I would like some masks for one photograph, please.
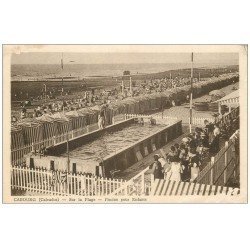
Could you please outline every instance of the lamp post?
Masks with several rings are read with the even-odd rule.
[[[70,121],[68,121],[67,137],[66,138],[66,145],[67,161],[67,171],[70,172],[70,162],[69,147],[69,131],[70,133],[69,129]],[[63,60],[63,52],[62,54],[61,62],[62,76],[62,90],[61,94],[63,94],[63,71],[64,67]],[[73,61],[69,61],[69,63],[75,62]],[[63,107],[63,113],[64,111],[64,105]]]
[[[122,95],[124,95],[124,83],[122,79]]]
[[[44,91],[45,103],[46,105],[46,95],[47,89],[46,88],[46,84],[44,84]]]
[[[69,148],[69,121],[68,124],[68,129],[66,141],[68,141],[66,143],[67,147],[66,152],[67,150],[67,171],[70,172],[70,163]]]
[[[62,84],[61,95],[63,95],[63,54],[62,52],[61,63],[62,77],[61,78]],[[63,109],[64,109],[64,108],[63,107]]]

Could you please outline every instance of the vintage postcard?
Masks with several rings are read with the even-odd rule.
[[[247,56],[247,45],[3,45],[3,198],[3,203],[243,203],[247,203]]]

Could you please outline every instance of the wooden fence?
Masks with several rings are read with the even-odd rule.
[[[210,123],[214,123],[215,121],[215,119],[213,118],[195,117],[192,117],[192,125],[204,126],[205,125],[204,121],[206,120]],[[190,118],[186,119],[184,119],[183,122],[185,124],[189,124],[190,122]]]
[[[230,122],[230,120],[236,119],[239,118],[240,114],[240,108],[238,107],[234,109],[230,112],[225,114],[221,117],[222,118],[218,117],[215,119],[215,123],[220,127],[221,125],[225,123]]]
[[[170,116],[154,115],[150,115],[132,114],[126,114],[126,117],[129,118],[139,118],[148,119],[152,118],[157,120],[158,122],[162,122],[162,121],[170,123],[174,122],[178,120],[182,120],[182,123],[185,124],[189,124],[190,118],[188,117],[178,117]],[[193,125],[197,125],[204,126],[204,121],[206,120],[211,123],[214,123],[215,121],[215,119],[214,118],[198,117],[192,117],[192,123]]]
[[[234,175],[234,177],[240,176],[239,175],[239,158],[236,154],[235,149],[235,145],[233,140],[228,140],[230,141],[225,142],[225,145],[219,152],[216,156],[211,158],[211,160],[206,166],[199,174],[196,180],[199,183],[214,185],[221,185],[226,186],[231,176]]]
[[[229,113],[224,114],[222,117],[215,118],[201,117],[195,117],[197,116],[192,117],[192,125],[195,125],[204,126],[204,121],[206,120],[211,123],[216,123],[220,126],[221,124],[225,123],[230,120],[239,117],[239,107],[238,107],[234,109]],[[129,118],[139,118],[150,119],[151,117],[159,121],[164,120],[172,122],[174,122],[181,119],[182,120],[182,124],[189,124],[190,122],[190,117],[179,117],[171,116],[157,115],[151,114],[153,115],[134,114],[126,114],[126,117]]]
[[[176,117],[169,116],[155,115],[151,115],[135,114],[126,114],[126,119],[132,118],[136,118],[151,119],[151,118],[161,121],[161,120],[165,120],[169,121],[174,122],[178,120],[180,120]]]
[[[105,196],[109,195],[126,182],[124,180],[116,179],[110,179],[98,177],[88,176],[84,174],[80,173],[74,174],[69,173],[60,171],[49,171],[42,168],[38,168],[32,169],[25,167],[19,166],[15,166],[11,168],[11,186],[12,190],[21,190],[32,193],[45,194],[51,195],[74,196]]]
[[[151,183],[152,179],[147,177],[151,177],[151,175],[147,175],[146,173],[149,169],[149,166],[128,181],[122,184],[120,188],[116,189],[112,194],[111,192],[111,196],[117,195],[120,196],[129,196],[133,195],[137,196],[144,195],[149,195],[149,194],[151,190]]]
[[[209,185],[197,183],[187,182],[179,182],[171,180],[156,179],[153,183],[150,195],[155,196],[176,196],[197,195],[205,196],[214,195],[237,195],[240,193],[240,189],[238,188],[224,187],[216,185]]]

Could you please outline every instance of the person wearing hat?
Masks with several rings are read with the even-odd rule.
[[[188,137],[184,137],[182,140],[182,144],[186,146],[184,147],[188,147],[189,143],[189,138]]]
[[[200,135],[200,142],[202,143],[203,147],[208,148],[209,148],[209,139],[207,134],[202,131]]]
[[[173,162],[171,161],[172,157],[177,156],[177,151],[175,147],[176,146],[171,146],[170,150],[166,157],[167,157],[167,161],[169,162]]]
[[[199,166],[197,162],[197,160],[194,156],[193,158],[191,158],[190,164],[191,174],[190,178],[190,182],[194,182],[197,178],[199,174],[200,171]]]
[[[154,176],[154,179],[163,179],[164,177],[163,172],[163,168],[159,160],[159,156],[160,155],[156,154],[154,156],[154,162],[152,168],[152,172]]]
[[[219,125],[214,125],[215,128],[214,129],[213,133],[214,137],[210,145],[210,153],[213,154],[217,154],[219,151],[219,146],[220,138],[219,140],[220,134],[220,130],[218,126]]]
[[[164,179],[168,179],[167,176],[167,174],[169,170],[170,166],[169,162],[167,162],[167,160],[163,157],[161,155],[157,154],[159,158],[158,159],[159,162],[161,163],[163,175],[164,175]]]

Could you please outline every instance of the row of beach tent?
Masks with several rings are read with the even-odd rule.
[[[103,107],[97,106],[89,108],[83,108],[75,111],[71,111],[63,113],[58,113],[51,115],[45,115],[35,118],[28,118],[18,121],[19,122],[11,127],[11,148],[16,149],[39,142],[43,141],[47,139],[67,133],[68,131],[80,129],[87,126],[98,122],[98,116]],[[185,102],[190,91],[190,86],[182,86],[184,87],[179,87],[162,92],[127,98],[118,102],[112,102],[105,108],[106,118],[106,125],[112,124],[112,118],[117,115],[122,114],[142,114],[156,110],[160,110],[171,106],[172,101],[179,102]],[[193,96],[195,97],[207,94],[214,89],[218,89],[238,81],[240,75],[236,74],[229,74],[225,75],[222,75],[216,78],[212,78],[204,81],[193,84]]]

